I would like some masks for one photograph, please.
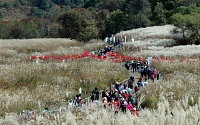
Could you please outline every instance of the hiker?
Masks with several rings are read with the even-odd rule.
[[[127,64],[126,62],[125,66],[128,71],[130,67],[130,62],[129,64],[127,60]]]
[[[139,79],[139,82],[142,82],[142,78],[143,79],[141,75],[140,78],[136,78]]]
[[[91,55],[95,55],[94,50],[92,50]]]
[[[92,102],[95,100],[95,93],[93,91],[92,94],[91,98]]]
[[[154,83],[154,81],[155,75],[152,73],[150,77],[150,80],[151,78]]]
[[[106,108],[107,102],[107,98],[105,96],[102,101],[104,108]]]
[[[131,102],[132,105],[135,105],[135,99],[131,96],[130,95],[128,102]]]
[[[128,88],[131,88],[132,90],[133,86],[133,81],[129,78],[128,84]]]
[[[99,57],[101,56],[101,52],[99,50],[97,54],[98,54],[98,58]]]
[[[82,109],[82,99],[79,99],[79,105]]]
[[[138,61],[136,65],[138,71],[139,71],[140,61]]]
[[[119,89],[120,83],[116,82],[115,87],[118,91]]]
[[[147,68],[148,79],[149,79],[151,74],[150,75],[151,69],[152,68]]]
[[[117,88],[114,93],[115,100],[117,100],[119,96],[117,90]]]
[[[129,79],[131,79],[134,83],[134,76],[131,75]]]
[[[45,114],[47,111],[50,115],[51,113],[47,106],[45,106],[45,110],[43,112],[43,116],[45,116]]]
[[[145,82],[143,83],[145,87],[146,86],[148,85],[148,82]]]
[[[134,89],[135,89],[135,93],[137,93],[139,90],[138,86],[136,85]]]
[[[159,80],[159,70],[157,73],[157,80]]]
[[[140,73],[142,78],[143,78],[143,77],[144,73],[143,75],[144,68],[142,64],[141,67]]]
[[[129,87],[127,91],[130,96],[132,92],[132,91],[131,87],[130,89]]]
[[[137,116],[140,114],[136,111],[136,107],[135,109],[134,107],[131,113],[132,115]]]
[[[121,100],[123,100],[121,106],[122,104],[122,112],[125,113],[126,113],[126,111],[127,101],[123,99]]]
[[[147,69],[147,67],[145,65],[143,72],[143,76],[145,77],[145,81],[146,81]]]
[[[75,107],[76,106],[77,106],[76,98],[75,96],[73,102]]]
[[[136,72],[136,63],[137,62],[133,61],[132,66],[133,72]]]
[[[73,104],[72,99],[71,99],[68,105],[68,109],[69,109],[73,108]]]
[[[111,109],[113,109],[114,105],[114,99],[112,97],[110,104],[109,104]]]
[[[131,112],[133,110],[133,106],[130,101],[127,105],[127,110],[128,108]]]
[[[105,97],[106,97],[106,89],[104,89],[104,91],[102,93],[102,98]]]
[[[116,113],[117,115],[119,110],[120,104],[120,102],[119,101],[115,101],[114,104],[115,115]]]
[[[94,88],[96,89],[92,92],[96,95],[95,96],[94,100],[99,100],[99,92],[97,88]]]
[[[126,90],[124,96],[123,94],[124,98],[128,98],[129,96],[129,95]]]

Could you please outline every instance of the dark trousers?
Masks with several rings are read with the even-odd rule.
[[[122,107],[123,114],[124,113],[126,113],[126,107]]]
[[[136,67],[132,67],[133,72],[136,72]]]

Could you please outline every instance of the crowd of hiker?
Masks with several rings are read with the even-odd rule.
[[[160,74],[154,69],[149,67],[147,60],[142,61],[140,60],[136,61],[136,59],[134,59],[129,62],[128,61],[125,63],[125,67],[128,71],[133,72],[139,72],[141,76],[138,78],[134,78],[134,77],[135,76],[131,75],[127,82],[122,82],[124,83],[117,82],[114,84],[110,84],[109,88],[103,90],[103,91],[100,96],[99,94],[100,94],[97,88],[95,88],[94,92],[93,90],[90,98],[91,100],[90,107],[92,102],[97,104],[97,105],[102,102],[99,102],[99,97],[101,97],[103,106],[106,109],[114,110],[114,111],[116,115],[120,111],[124,113],[130,111],[133,115],[138,116],[138,112],[141,108],[142,107],[137,107],[137,102],[135,98],[139,91],[141,89],[146,86],[148,86],[148,84],[147,80],[150,79],[154,82],[154,78],[155,79],[159,80]],[[75,107],[80,106],[82,106],[81,96],[80,94],[73,98],[75,99],[70,101],[70,106],[67,107],[69,108]],[[98,56],[106,56],[107,52],[113,52],[114,49],[115,51],[115,44],[114,47],[106,46],[105,46],[103,50],[98,50],[97,52]],[[95,53],[92,49],[91,55],[95,55]],[[136,84],[133,82],[137,79]],[[117,45],[117,42],[114,43]]]
[[[141,79],[142,78],[146,79],[144,80],[146,83],[147,79],[152,79],[153,83],[154,81],[155,77],[158,81],[160,76],[159,71],[157,73],[156,69],[150,68],[147,62],[148,61],[138,61],[137,64],[135,60],[131,60],[131,62],[126,61],[128,62],[125,64],[126,69],[129,70],[133,70],[130,72],[134,72],[138,71],[141,75]]]

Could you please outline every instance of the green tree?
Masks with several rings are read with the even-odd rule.
[[[59,33],[61,37],[71,38],[72,39],[76,39],[80,40],[85,39],[85,28],[87,27],[87,23],[86,18],[79,13],[80,12],[74,11],[70,11],[72,12],[67,12],[62,15],[58,18],[58,22],[62,25],[62,28]]]
[[[21,5],[21,3],[17,1],[15,1],[14,4],[15,7],[20,7]]]
[[[0,12],[0,21],[3,20],[4,16],[3,12],[1,10]]]
[[[20,0],[18,1],[22,4],[20,5],[27,5],[27,1],[25,0]]]
[[[183,36],[183,38],[185,42],[185,44],[187,44],[186,35],[186,31],[188,35],[189,35],[190,39],[195,39],[199,38],[200,34],[199,35],[200,24],[199,22],[200,18],[200,14],[196,13],[186,14],[188,15],[182,15],[178,13],[177,14],[173,14],[171,17],[171,19],[172,23],[180,30],[174,30],[176,31],[180,31],[177,33],[181,32]]]
[[[4,2],[4,8],[8,9],[12,7],[11,6],[10,3],[6,2]]]
[[[154,16],[155,20],[155,21],[157,25],[161,25],[166,24],[166,20],[165,17],[164,12],[163,8],[164,10],[163,5],[161,2],[157,2],[157,6],[156,4],[154,12],[155,14],[155,18]]]
[[[27,23],[22,22],[18,21],[14,21],[14,23],[13,21],[14,25],[10,33],[10,36],[12,36],[12,38],[19,39],[24,39],[24,38],[28,39],[35,38],[39,38],[40,36],[40,35],[37,29],[37,25],[34,24],[34,22],[30,21]]]
[[[132,28],[136,28],[149,26],[150,25],[150,21],[149,18],[150,20],[152,13],[151,15],[150,3],[149,5],[149,0],[126,0],[126,1],[123,5],[122,11],[123,10],[125,14],[133,18],[127,18],[130,19],[133,21],[133,26],[130,27]],[[128,22],[130,22],[129,20]]]
[[[125,26],[125,22],[124,18],[125,20],[125,16],[123,12],[124,11],[117,10],[115,11],[113,11],[110,16],[108,24],[109,24],[109,29],[110,33],[114,34],[120,31],[124,30]]]
[[[108,10],[104,10],[106,9],[102,10],[98,13],[97,13],[95,18],[96,20],[96,26],[98,29],[99,34],[101,39],[103,39],[106,35],[105,31],[106,27],[106,20],[109,13]]]
[[[180,14],[173,14],[171,17],[171,21],[177,28],[181,30],[180,32],[182,33],[183,37],[183,38],[186,44],[186,36],[187,26],[186,28],[187,20],[186,21],[185,16]],[[174,30],[177,31],[179,30]]]
[[[51,6],[51,0],[40,0],[38,1],[38,5],[41,9],[45,10],[50,8]]]
[[[3,4],[2,0],[0,0],[0,8],[4,7],[3,6]]]
[[[197,0],[196,5],[198,7],[200,7],[200,0]]]

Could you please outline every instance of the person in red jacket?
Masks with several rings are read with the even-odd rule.
[[[137,85],[136,85],[134,89],[135,89],[135,93],[137,93],[138,90],[139,92],[139,89]]]
[[[123,94],[124,98],[129,98],[129,95],[126,90],[124,96]]]
[[[136,111],[136,107],[135,109],[134,107],[131,113],[132,115],[137,116],[139,115],[138,111]]]

